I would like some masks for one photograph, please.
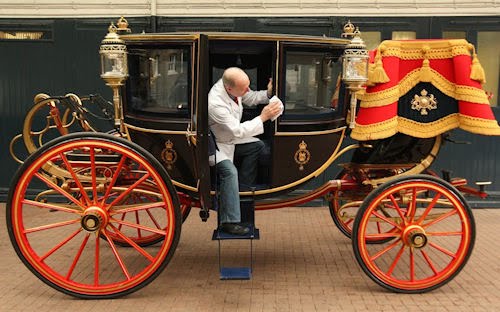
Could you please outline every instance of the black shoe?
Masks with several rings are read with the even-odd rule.
[[[240,225],[241,224],[235,223],[224,223],[220,225],[220,230],[226,233],[234,235],[244,235],[248,234],[250,230],[248,227]]]

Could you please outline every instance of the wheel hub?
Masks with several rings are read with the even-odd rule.
[[[403,240],[407,246],[417,248],[422,248],[427,245],[428,239],[424,229],[420,226],[414,225],[410,225],[404,230],[403,235]]]
[[[108,221],[108,217],[106,211],[100,207],[92,206],[87,208],[84,213],[81,219],[81,225],[83,229],[89,232],[95,232],[103,228],[107,225]]]

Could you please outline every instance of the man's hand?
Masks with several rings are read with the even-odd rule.
[[[264,122],[271,119],[276,116],[277,117],[281,112],[281,104],[279,101],[275,101],[270,103],[264,107],[260,115],[262,122]]]
[[[267,87],[267,94],[268,98],[271,98],[273,94],[273,79],[271,78],[269,78],[269,81]]]

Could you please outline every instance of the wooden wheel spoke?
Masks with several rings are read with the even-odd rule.
[[[123,214],[130,212],[138,211],[142,210],[146,210],[146,211],[153,208],[160,208],[165,207],[166,203],[162,201],[163,202],[157,202],[145,204],[135,205],[126,206],[126,208],[114,207],[110,210],[110,215]]]
[[[118,202],[122,201],[125,197],[126,196],[130,194],[134,189],[148,178],[150,177],[150,173],[148,172],[147,172],[139,179],[134,183],[131,185],[108,205],[108,210],[113,206],[117,204]]]
[[[156,229],[148,227],[138,224],[136,224],[125,221],[112,218],[111,219],[110,221],[113,222],[126,226],[143,230],[149,232],[158,234],[162,235],[166,235],[166,231],[160,229]]]
[[[375,211],[372,211],[371,214],[372,214],[389,224],[399,229],[401,229],[401,226],[395,222],[384,216]]]
[[[441,216],[433,220],[428,223],[424,224],[421,226],[425,228],[442,221],[443,220],[447,218],[456,214],[457,214],[457,210],[455,209],[454,209],[446,213],[441,215]]]
[[[448,232],[426,232],[426,235],[431,236],[462,236],[464,233],[461,231],[450,231]]]
[[[411,282],[415,281],[415,265],[414,248],[409,247],[410,259],[410,280]]]
[[[139,215],[137,210],[133,213],[135,213],[136,224],[140,224],[140,220]],[[141,234],[141,229],[139,228],[137,228],[137,234],[139,239],[142,235]]]
[[[97,204],[98,199],[97,190],[97,180],[96,174],[97,176],[96,167],[95,155],[95,151],[94,147],[91,147],[90,150],[90,161],[91,169],[92,185],[93,203],[96,204]]]
[[[58,222],[41,226],[31,228],[23,230],[25,234],[41,231],[56,228],[65,226],[73,224],[78,223],[80,222],[80,218],[78,219],[70,220],[66,221]]]
[[[124,234],[117,228],[111,224],[110,223],[110,227],[113,229],[114,233],[131,245],[132,247],[140,253],[151,262],[153,262],[155,258],[138,245],[132,240]]]
[[[426,261],[426,262],[432,271],[433,271],[435,277],[436,276],[438,275],[438,272],[435,266],[426,252],[422,249],[420,251],[422,255]]]
[[[121,171],[127,157],[125,155],[121,155],[121,157],[120,161],[117,166],[116,170],[114,172],[112,179],[109,184],[106,190],[105,194],[102,199],[101,203],[102,207],[104,205],[106,200],[110,194],[117,180],[120,176]]]
[[[454,259],[458,256],[454,253],[450,251],[445,248],[440,246],[435,243],[431,242],[427,243],[434,248],[449,256]]]
[[[80,258],[87,243],[90,236],[90,233],[87,233],[84,238],[70,267],[66,276],[66,279],[70,279],[73,272]]]
[[[379,239],[394,238],[400,237],[400,234],[396,232],[382,232],[384,233],[378,232],[380,233],[372,234],[367,234],[366,233],[365,238],[375,239]]]
[[[388,252],[398,245],[400,243],[400,239],[397,240],[388,246],[378,252],[374,255],[369,258],[371,259],[369,260],[374,261],[384,254]]]
[[[58,250],[67,243],[71,240],[78,234],[81,232],[81,229],[78,229],[72,233],[62,241],[55,246],[44,255],[40,257],[41,262]]]
[[[428,205],[423,213],[417,221],[417,224],[419,224],[423,222],[438,201],[439,199],[442,195],[441,193],[437,193],[429,205]]]
[[[82,203],[60,187],[43,175],[37,172],[37,173],[33,174],[48,186],[55,190],[62,195],[78,206],[82,211],[86,209],[82,204]]]
[[[403,223],[403,225],[406,224],[406,219],[401,209],[393,195],[394,194],[390,194],[389,196],[390,200],[392,203],[394,207],[394,208],[398,214],[401,219]]]
[[[160,226],[156,219],[152,214],[149,209],[146,209],[146,211],[148,215],[157,228],[160,229]]]
[[[395,258],[387,272],[387,275],[390,276],[391,276],[397,264],[401,258],[405,248],[405,246],[403,243]]]
[[[130,280],[131,279],[130,274],[127,269],[123,261],[118,252],[114,243],[111,238],[110,238],[106,232],[107,231],[102,231],[101,233],[106,237],[107,241],[108,242],[117,261],[122,271],[128,280]]]
[[[73,178],[73,179],[80,191],[87,205],[90,205],[91,202],[89,197],[83,186],[77,176],[75,172],[67,158],[63,153],[60,153],[59,155],[63,161],[66,166],[67,169],[70,173]]]
[[[44,203],[42,202],[25,199],[23,199],[21,203],[41,208],[53,210],[64,212],[80,214],[81,210],[76,208],[80,208],[79,207],[69,208],[65,206],[60,205],[53,203]]]
[[[98,286],[99,284],[99,277],[100,257],[100,239],[99,235],[96,235],[95,248],[94,268],[94,286]],[[109,237],[106,237],[108,240],[109,243]],[[115,251],[116,250],[112,251],[115,252]]]

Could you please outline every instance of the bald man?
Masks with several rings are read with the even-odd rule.
[[[216,153],[216,165],[220,186],[220,205],[219,209],[220,229],[225,232],[236,235],[246,235],[250,229],[241,223],[240,201],[239,194],[239,183],[247,185],[255,184],[259,156],[264,148],[264,143],[254,136],[264,133],[263,122],[278,116],[281,112],[281,106],[280,102],[269,103],[269,99],[272,95],[272,80],[270,79],[267,90],[253,91],[249,89],[250,79],[244,71],[236,67],[232,67],[225,70],[221,79],[210,90],[208,98],[208,104],[209,126],[215,136],[218,149]],[[243,109],[242,102],[246,105],[269,104],[264,107],[260,115],[251,120],[241,123]],[[235,157],[242,160],[239,173],[233,162]]]

